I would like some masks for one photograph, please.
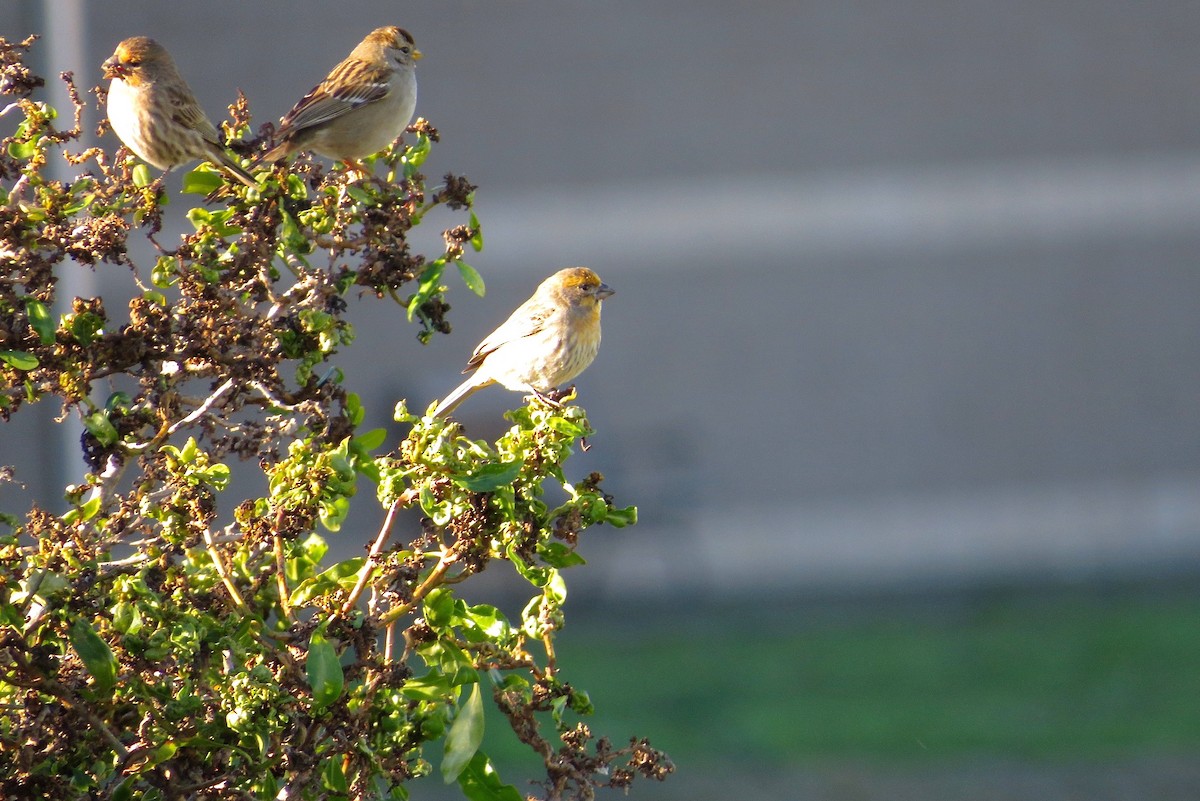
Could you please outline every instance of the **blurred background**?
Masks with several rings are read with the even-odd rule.
[[[1192,799],[1200,782],[1200,294],[1200,6],[1188,3],[1052,0],[982,3],[619,1],[182,3],[9,0],[3,36],[38,32],[42,74],[73,68],[83,87],[100,82],[99,64],[126,35],[149,34],[165,43],[214,120],[242,88],[259,123],[280,117],[375,25],[402,24],[420,47],[418,112],[442,131],[425,173],[461,172],[475,183],[486,248],[471,261],[489,284],[481,300],[450,278],[453,334],[421,347],[395,307],[366,301],[352,313],[360,338],[343,356],[347,382],[383,426],[399,397],[419,409],[451,388],[474,345],[558,266],[588,264],[618,291],[605,307],[604,348],[577,386],[598,434],[567,466],[573,480],[598,469],[618,503],[638,505],[642,523],[628,530],[591,529],[581,548],[591,564],[573,577],[562,656],[575,685],[589,689],[600,712],[592,728],[615,738],[642,734],[674,757],[680,773],[662,785],[634,786],[641,799]],[[494,436],[517,397],[498,389],[475,395],[456,415],[474,436]],[[56,489],[82,473],[76,432],[26,485],[53,507]],[[2,433],[0,464],[54,431],[45,423]],[[372,510],[330,540],[356,554],[379,523]],[[527,774],[494,725],[487,746],[509,782]],[[439,242],[437,220],[421,236]]]

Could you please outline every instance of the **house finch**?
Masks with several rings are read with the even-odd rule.
[[[601,339],[601,303],[614,292],[591,270],[582,266],[562,269],[542,282],[533,295],[477,347],[463,372],[476,371],[440,403],[433,413],[434,417],[447,415],[468,396],[483,387],[498,383],[511,390],[531,393],[541,399],[557,405],[546,393],[578,376],[595,359]]]
[[[355,169],[366,172],[357,160],[381,151],[403,134],[414,112],[417,95],[415,63],[422,55],[408,32],[398,27],[378,27],[358,44],[348,57],[335,67],[324,80],[303,97],[281,120],[277,144],[261,157],[261,161],[276,161],[298,151],[310,150],[328,158],[340,160]]]
[[[139,36],[126,39],[118,45],[113,55],[103,63],[104,77],[111,79],[107,102],[107,113],[113,129],[122,142],[141,159],[159,169],[167,170],[196,159],[208,160],[217,164],[247,186],[256,186],[256,180],[232,159],[222,146],[216,129],[199,106],[191,89],[179,73],[172,57],[162,45],[150,38]]]

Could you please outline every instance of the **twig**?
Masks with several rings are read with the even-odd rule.
[[[277,407],[289,411],[294,411],[299,408],[299,404],[290,404],[277,397],[265,384],[258,380],[250,381],[251,386],[259,391],[269,403]]]
[[[112,491],[124,472],[127,462],[114,454],[110,454],[107,459],[104,470],[99,476],[99,482],[93,487],[88,499],[89,502],[99,497],[100,503],[100,510],[104,509],[110,501]]]
[[[385,632],[384,654],[383,655],[385,663],[390,664],[393,656],[396,636],[396,622],[394,621],[387,625]]]
[[[184,426],[194,422],[210,410],[219,399],[234,386],[234,378],[229,378],[223,383],[196,409],[188,415],[167,428],[167,436],[172,435]]]
[[[347,616],[357,603],[378,563],[378,558],[390,534],[396,513],[401,509],[406,508],[415,498],[418,494],[410,488],[397,497],[390,506],[380,531],[371,547],[356,584],[342,606],[340,612],[342,616]]]
[[[386,625],[391,623],[408,613],[418,605],[428,593],[443,583],[446,574],[450,568],[459,558],[454,547],[443,549],[438,563],[422,583],[414,589],[411,599],[406,603],[391,609],[380,618],[380,622]]]
[[[216,571],[229,592],[232,599],[236,605],[244,610],[248,611],[248,607],[244,599],[234,583],[231,575],[216,547],[211,531],[205,526],[203,537],[208,551],[213,561]]]
[[[274,544],[274,552],[276,563],[276,578],[279,595],[279,600],[282,616],[289,624],[293,622],[289,599],[290,593],[286,578],[286,565],[284,557],[282,538],[276,533],[273,538]]]

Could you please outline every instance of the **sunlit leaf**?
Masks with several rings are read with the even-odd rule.
[[[484,297],[486,290],[485,285],[483,280],[479,273],[471,266],[459,260],[456,264],[461,277],[468,289],[480,297]]]
[[[384,428],[377,428],[356,436],[354,441],[368,451],[378,448],[387,439],[387,430]]]
[[[465,797],[471,801],[524,801],[525,797],[516,787],[503,783],[486,754],[477,751],[460,773],[458,779],[458,783]]]
[[[220,173],[209,170],[194,169],[185,174],[183,178],[182,190],[183,194],[194,194],[207,196],[222,186],[224,181]]]
[[[41,344],[48,345],[54,343],[56,327],[45,304],[33,297],[25,297],[25,304],[30,324],[38,335]]]
[[[322,774],[322,781],[326,789],[343,796],[349,793],[349,786],[342,765],[342,759],[327,759]]]
[[[306,675],[313,694],[313,704],[318,709],[323,709],[338,699],[344,687],[344,674],[335,648],[319,630],[312,633],[306,663]]]
[[[153,181],[148,165],[139,162],[134,168],[132,172],[132,179],[135,186],[142,188],[149,186]]]
[[[84,619],[79,619],[70,628],[70,639],[72,646],[93,678],[97,689],[102,693],[108,693],[115,686],[116,680],[117,660],[108,645],[99,635],[90,622]]]
[[[444,752],[441,768],[442,777],[446,784],[456,781],[463,770],[475,755],[482,741],[484,732],[484,720],[482,699],[479,683],[475,682],[472,687],[467,699],[459,709],[446,735]]]
[[[489,463],[483,465],[468,475],[453,478],[455,483],[473,492],[490,492],[502,487],[510,485],[517,478],[524,463],[518,459],[510,462]]]
[[[119,437],[118,432],[105,412],[97,411],[83,417],[84,427],[105,447],[113,445]]]
[[[39,363],[38,359],[33,355],[24,351],[8,350],[0,350],[0,359],[16,369],[26,371],[32,370],[38,367]]]

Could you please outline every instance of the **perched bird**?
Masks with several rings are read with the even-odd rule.
[[[335,67],[324,80],[305,95],[282,119],[277,135],[277,144],[261,157],[261,161],[276,161],[299,151],[312,151],[329,158],[342,161],[356,170],[366,172],[358,160],[381,151],[402,135],[414,113],[417,96],[415,63],[422,55],[408,32],[398,27],[378,27],[359,43],[347,58]]]
[[[479,389],[498,382],[509,390],[527,392],[553,404],[558,405],[547,393],[577,376],[591,364],[597,354],[601,339],[601,303],[614,292],[591,270],[584,267],[571,267],[559,271],[542,282],[532,296],[512,313],[507,320],[481,342],[468,362],[464,373],[475,372],[440,403],[432,415],[447,416],[467,397]]]
[[[168,170],[197,158],[214,162],[247,186],[257,186],[255,179],[232,159],[221,144],[217,130],[199,106],[191,89],[179,73],[173,58],[163,46],[151,38],[138,36],[126,39],[118,45],[113,55],[103,62],[104,77],[111,79],[107,101],[107,113],[113,129],[122,142],[140,158],[158,169]]]

